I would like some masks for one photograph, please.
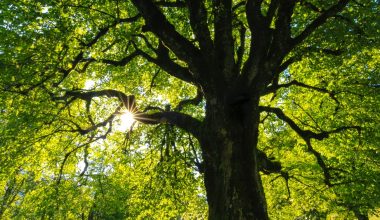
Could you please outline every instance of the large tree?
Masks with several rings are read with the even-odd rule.
[[[12,177],[2,179],[5,189],[0,214],[21,194],[25,195],[37,185],[45,185],[50,177],[57,183],[45,194],[56,200],[54,190],[64,186],[70,178],[76,179],[91,171],[93,175],[89,181],[101,191],[92,192],[99,204],[87,207],[92,210],[103,205],[97,196],[103,189],[103,184],[98,185],[94,174],[118,172],[117,164],[130,162],[114,158],[112,166],[97,166],[113,156],[101,157],[106,147],[122,149],[120,142],[112,143],[116,138],[144,148],[129,154],[131,159],[155,144],[161,146],[154,155],[161,163],[175,157],[185,162],[187,168],[167,174],[164,167],[157,168],[159,178],[178,178],[193,184],[197,175],[191,168],[202,174],[206,191],[209,219],[268,219],[268,205],[272,216],[280,201],[291,204],[291,196],[307,204],[304,216],[330,212],[322,207],[327,204],[350,211],[360,219],[366,219],[369,211],[378,207],[379,185],[379,117],[376,113],[379,103],[379,2],[374,0],[233,0],[166,0],[141,0],[123,1],[113,0],[9,1],[1,1],[0,46],[1,86],[2,160],[2,173]],[[126,132],[126,137],[121,136],[117,130],[118,117],[126,110],[132,111],[139,125]],[[120,201],[130,193],[121,186],[112,188],[115,179],[108,176],[109,197],[120,191]],[[314,200],[305,190],[318,189]],[[79,174],[75,171],[81,159],[83,168]],[[95,211],[89,211],[88,218],[93,218]],[[41,216],[54,215],[43,210]],[[28,174],[28,180],[19,177]],[[44,170],[37,175],[36,169]],[[116,179],[123,180],[121,173]],[[302,201],[303,194],[308,200]],[[67,185],[66,192],[72,189]]]

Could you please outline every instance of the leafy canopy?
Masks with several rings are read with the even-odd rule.
[[[172,111],[180,112],[202,121],[205,113],[205,102],[198,87],[186,73],[188,66],[179,52],[170,51],[154,34],[145,30],[148,25],[131,1],[115,1],[63,0],[59,1],[3,0],[0,4],[0,112],[0,218],[56,218],[143,219],[147,218],[164,219],[179,217],[186,219],[206,218],[207,206],[202,180],[202,160],[199,145],[195,138],[187,132],[159,119],[160,113]],[[350,1],[344,9],[318,28],[288,54],[277,76],[261,99],[262,108],[259,149],[282,164],[282,170],[277,172],[262,172],[270,216],[274,219],[281,219],[338,216],[342,219],[351,218],[357,213],[371,213],[380,207],[380,146],[379,90],[380,80],[379,2],[372,0]],[[178,33],[198,48],[203,47],[189,21],[189,12],[184,1],[154,1]],[[301,36],[313,20],[339,1],[297,0],[291,19],[291,36]],[[254,37],[248,28],[244,2],[233,1],[233,23],[234,55],[236,60],[245,61],[249,54],[250,39]],[[131,128],[122,128],[121,113],[127,108],[137,111],[143,119]],[[204,1],[211,22],[215,19],[212,1]],[[264,0],[261,11],[266,15],[273,13],[269,9],[273,1]],[[306,139],[302,132],[308,130],[322,138]],[[214,41],[214,23],[209,22],[207,26]],[[279,23],[273,18],[272,27]]]

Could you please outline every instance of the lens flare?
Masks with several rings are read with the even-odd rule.
[[[131,111],[125,110],[127,111],[123,111],[120,115],[120,123],[117,130],[124,131],[131,128],[131,127],[136,121],[134,117],[134,115]]]

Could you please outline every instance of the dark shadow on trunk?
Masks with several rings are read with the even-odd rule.
[[[215,220],[228,219],[237,219],[264,220],[268,219],[267,207],[259,170],[257,157],[258,127],[260,114],[258,108],[258,102],[247,101],[246,103],[241,103],[237,106],[228,105],[224,106],[209,107],[207,110],[206,121],[206,133],[201,141],[205,166],[205,183],[209,207],[209,219]]]

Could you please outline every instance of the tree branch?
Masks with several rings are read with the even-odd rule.
[[[300,48],[296,55],[294,55],[283,62],[275,72],[275,75],[280,73],[284,71],[292,64],[303,59],[304,58],[310,53],[317,52],[322,53],[328,55],[336,56],[340,56],[343,52],[343,50],[341,49],[320,48],[316,47],[306,47],[304,48]],[[298,53],[302,53],[302,57],[301,55],[298,55]]]
[[[251,85],[253,81],[258,74],[268,73],[268,69],[264,63],[269,64],[268,56],[268,52],[273,39],[273,31],[270,27],[266,22],[265,18],[262,13],[261,8],[262,0],[248,0],[246,4],[246,16],[248,21],[248,25],[251,32],[252,36],[250,44],[250,49],[248,57],[245,62],[242,69],[242,79],[247,82],[248,85]],[[261,80],[264,84],[266,80],[265,80]]]
[[[322,140],[329,137],[332,134],[338,133],[350,129],[356,129],[360,133],[362,129],[358,126],[343,126],[330,131],[321,131],[320,133],[316,133],[312,131],[308,130],[304,130],[299,127],[292,119],[285,115],[281,109],[277,108],[260,106],[260,110],[268,112],[273,113],[280,119],[286,122],[307,144],[307,150],[312,153],[315,157],[317,161],[323,172],[324,177],[324,181],[327,186],[332,186],[335,184],[331,183],[332,178],[330,172],[330,168],[328,167],[323,159],[321,154],[312,147],[311,143],[311,139]]]
[[[239,73],[243,62],[243,58],[245,50],[245,46],[246,32],[247,31],[243,24],[241,24],[241,26],[239,30],[240,44],[240,45],[237,50],[237,60],[235,66],[235,71],[233,72]]]
[[[300,0],[299,3],[300,1],[300,5],[304,6],[310,9],[315,12],[320,13],[322,12],[322,10],[313,4],[305,0]]]
[[[137,50],[125,57],[120,60],[116,61],[115,60],[103,59],[99,60],[100,62],[111,65],[116,66],[124,66],[126,65],[135,58],[141,54],[139,50]]]
[[[123,23],[129,23],[137,21],[141,16],[139,13],[138,15],[128,18],[119,19],[115,21],[110,25],[99,29],[98,33],[95,36],[92,40],[87,43],[83,43],[82,46],[90,47],[96,43],[97,43],[100,38],[108,33],[110,29],[116,27],[116,25]]]
[[[277,14],[277,18],[275,23],[275,27],[274,36],[273,42],[275,42],[272,47],[274,46],[275,47],[271,50],[272,55],[278,56],[282,60],[283,56],[287,53],[288,45],[291,38],[291,32],[290,28],[291,22],[291,18],[296,2],[294,1],[286,2],[288,1],[280,1],[278,10]],[[279,54],[281,55],[276,55]]]
[[[267,13],[265,17],[267,25],[270,25],[272,22],[276,12],[280,4],[280,0],[271,0],[269,6],[268,11],[267,9]]]
[[[214,39],[214,44],[215,58],[221,64],[216,72],[219,75],[215,76],[219,78],[221,73],[224,76],[225,80],[230,80],[233,75],[233,70],[235,62],[234,57],[234,44],[232,34],[232,0],[218,0],[213,2],[214,24],[214,32],[215,30]]]
[[[197,89],[197,93],[196,97],[195,97],[192,99],[188,99],[180,101],[178,105],[176,106],[174,110],[176,111],[180,111],[182,110],[184,106],[192,104],[193,105],[197,105],[201,102],[203,98],[203,94],[201,90],[199,89]]]
[[[329,95],[329,97],[335,101],[337,105],[336,110],[339,108],[340,104],[339,100],[335,97],[335,93],[326,89],[308,85],[303,83],[296,80],[294,80],[290,82],[285,84],[279,84],[281,85],[275,84],[273,85],[268,87],[264,93],[265,94],[273,93],[277,91],[278,89],[283,88],[287,88],[294,85],[295,86],[297,86],[313,90],[323,93],[325,93]]]
[[[258,151],[258,158],[259,170],[266,174],[275,173],[280,173],[282,168],[281,163],[277,161],[275,161],[267,156],[263,151],[259,150]]]
[[[213,44],[207,22],[208,17],[207,16],[207,11],[205,7],[204,2],[203,0],[187,0],[187,4],[189,9],[190,15],[190,24],[198,42],[203,53],[209,53],[211,50],[212,52]]]
[[[168,123],[176,126],[192,134],[193,135],[197,138],[199,138],[201,134],[201,130],[202,122],[186,114],[178,112],[172,111],[162,111],[164,112],[146,113],[136,113],[134,118],[137,121],[144,124],[155,124]]]
[[[71,91],[66,91],[65,95],[61,97],[55,97],[54,100],[65,100],[71,97],[78,99],[81,99],[86,101],[90,101],[92,98],[105,96],[106,97],[111,97],[119,99],[122,104],[126,107],[131,107],[132,103],[135,103],[135,99],[133,95],[128,96],[124,93],[123,92],[111,89],[104,89],[106,90],[92,91],[77,90]]]
[[[260,111],[263,111],[273,113],[280,119],[284,121],[301,137],[306,141],[311,139],[322,140],[329,137],[332,133],[333,134],[350,129],[355,129],[359,131],[360,133],[361,129],[359,126],[343,126],[330,131],[321,131],[320,133],[316,133],[312,131],[308,130],[304,130],[299,127],[292,119],[285,115],[283,111],[279,108],[263,106],[260,106]]]
[[[170,75],[186,82],[191,83],[196,83],[196,80],[191,73],[188,68],[183,67],[178,64],[174,62],[168,57],[160,56],[159,53],[157,58],[154,58],[150,56],[150,55],[142,51],[140,51],[141,56],[150,62],[154,63],[165,71]]]
[[[350,19],[341,15],[335,15],[333,17],[341,20],[352,26],[357,34],[362,35],[360,36],[366,35],[363,29],[353,21]],[[304,0],[300,0],[302,6],[303,5],[318,13],[324,12],[325,11],[319,8],[313,4]],[[359,2],[354,1],[353,2],[357,4],[361,7],[365,7],[363,5],[358,3]]]
[[[198,120],[186,114],[178,112],[170,111],[165,111],[153,113],[149,113],[139,112],[136,106],[135,101],[135,97],[132,95],[129,96],[124,93],[120,91],[109,89],[105,90],[95,91],[85,91],[81,90],[73,91],[66,91],[65,95],[60,97],[54,97],[53,99],[57,101],[60,100],[66,100],[70,98],[75,99],[80,99],[89,102],[95,97],[104,97],[117,98],[122,103],[116,109],[108,118],[103,121],[93,125],[90,127],[85,129],[81,128],[78,124],[73,123],[77,129],[72,130],[83,135],[95,130],[100,127],[103,127],[109,124],[111,129],[114,118],[119,114],[123,106],[133,112],[135,120],[145,124],[152,124],[169,123],[179,127],[192,134],[196,137],[199,137],[200,133],[200,128],[202,123]],[[111,132],[109,130],[107,133]]]
[[[163,41],[166,46],[171,49],[178,58],[186,62],[193,71],[194,73],[198,74],[202,72],[200,67],[200,63],[203,63],[202,58],[200,52],[191,42],[181,35],[176,31],[174,26],[170,23],[168,21],[158,7],[154,4],[152,0],[132,0],[133,3],[137,8],[140,12],[144,18],[146,22],[145,29],[154,33],[159,39]]]
[[[82,61],[84,53],[82,52],[80,52],[74,59],[70,64],[70,67],[67,69],[60,69],[60,71],[63,75],[61,79],[58,82],[54,83],[54,86],[57,86],[65,80],[72,70],[74,70],[78,64]]]
[[[350,0],[339,0],[339,2],[332,6],[328,9],[324,11],[313,21],[297,36],[293,39],[291,44],[292,48],[293,48],[302,42],[309,36],[319,27],[326,23],[327,19],[332,17],[336,15],[338,13],[343,10]]]
[[[176,0],[175,2],[171,2],[162,0],[158,1],[157,2],[156,0],[155,5],[165,7],[169,7],[182,8],[186,7],[186,3],[184,1]]]
[[[262,29],[265,24],[265,18],[262,14],[261,9],[262,0],[247,0],[246,5],[246,15],[249,27],[251,31],[254,36],[258,34],[258,32]]]

